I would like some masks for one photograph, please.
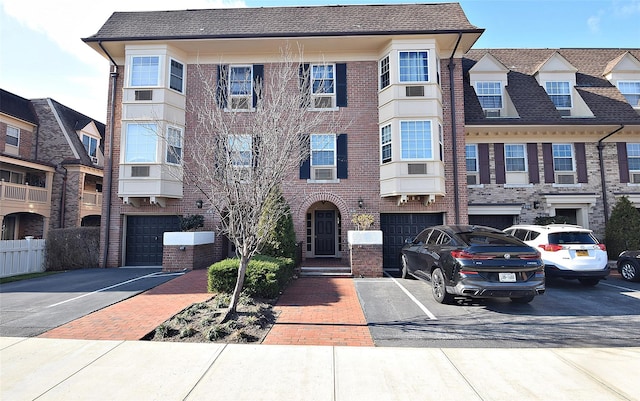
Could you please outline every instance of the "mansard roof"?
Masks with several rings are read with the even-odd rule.
[[[458,3],[430,4],[343,5],[325,6],[238,8],[137,12],[114,12],[96,34],[82,40],[89,42],[135,40],[150,40],[226,38],[277,37],[309,37],[440,33],[466,31],[480,33],[484,31],[471,24]]]
[[[38,120],[36,116],[29,100],[2,89],[0,89],[0,112],[26,122],[36,125],[38,124]]]
[[[621,55],[628,53],[640,60],[640,49],[612,49],[472,49],[463,58],[465,101],[465,122],[469,125],[570,125],[583,124],[587,125],[610,124],[640,124],[640,116],[626,100],[614,84],[605,78],[604,73],[613,60],[619,60]],[[488,52],[510,70],[507,74],[508,84],[505,89],[509,95],[518,113],[519,118],[485,118],[481,107],[469,78],[469,70]],[[576,69],[576,89],[595,117],[581,117],[564,118],[558,113],[546,92],[534,77],[540,65],[557,53]]]

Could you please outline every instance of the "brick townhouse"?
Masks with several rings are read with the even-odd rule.
[[[0,220],[2,224],[2,240],[22,239],[26,236],[41,238],[46,237],[48,229],[99,225],[102,201],[103,149],[105,125],[63,105],[50,98],[29,100],[4,90],[0,89]]]
[[[306,260],[328,258],[348,261],[347,231],[354,229],[351,219],[356,212],[375,215],[375,228],[383,231],[384,268],[397,267],[399,250],[405,239],[428,225],[485,222],[497,225],[533,219],[537,214],[571,214],[571,207],[579,224],[592,217],[592,227],[603,216],[595,208],[602,201],[598,163],[589,158],[587,187],[581,165],[601,138],[604,166],[611,166],[613,157],[622,147],[628,151],[627,166],[635,166],[633,138],[637,136],[637,114],[619,91],[633,86],[637,51],[603,51],[610,55],[598,75],[590,68],[588,83],[582,65],[560,51],[535,58],[536,51],[521,50],[526,66],[512,60],[501,61],[492,51],[470,50],[484,30],[471,24],[458,3],[424,4],[286,7],[114,13],[94,35],[83,40],[112,63],[105,161],[106,170],[101,242],[103,266],[162,265],[162,233],[178,229],[178,215],[205,214],[205,229],[215,230],[217,216],[207,212],[196,189],[168,172],[182,170],[168,148],[179,150],[186,165],[196,118],[186,105],[203,101],[198,68],[246,77],[266,77],[286,44],[305,49],[302,67],[322,76],[330,91],[318,92],[309,84],[313,112],[341,115],[351,123],[330,133],[312,133],[310,144],[311,157],[296,173],[298,179],[282,188],[291,205],[296,234]],[[525,161],[526,173],[506,171],[501,159],[511,143],[524,146],[532,156]],[[632,192],[622,176],[613,178],[619,169],[607,176],[609,203],[622,191]],[[550,97],[542,86],[547,82],[569,82],[572,102],[568,116],[564,102],[556,109],[553,102],[566,88],[564,83],[550,85]],[[575,184],[561,174],[568,165],[566,144],[572,151]],[[251,110],[251,99],[231,98],[228,108]],[[227,256],[230,249],[224,240],[215,240],[215,260]],[[502,102],[480,99],[475,93],[493,95],[497,81]],[[148,130],[167,134],[171,143],[142,136]],[[601,99],[612,95],[586,118],[591,98]],[[559,155],[556,170],[549,170],[549,153]],[[314,149],[327,157],[314,160]],[[616,105],[625,111],[608,112]],[[617,87],[614,81],[632,82]],[[537,170],[528,162],[539,161]],[[623,125],[615,135],[603,138]],[[607,122],[596,122],[604,114]]]

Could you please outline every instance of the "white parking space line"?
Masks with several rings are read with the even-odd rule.
[[[621,292],[621,294],[635,298],[640,299],[640,291],[630,288],[620,286],[601,282],[600,285],[602,285],[622,290],[625,292]]]
[[[143,279],[162,275],[163,276],[180,275],[185,274],[181,272],[179,273],[166,273],[156,272],[152,273],[122,282],[106,287],[87,293],[80,295],[76,297],[72,298],[47,306],[49,308],[57,306],[91,295],[101,292],[124,285],[133,282]]]
[[[384,274],[388,276],[416,305],[428,316],[430,320],[438,320],[436,316],[430,311],[414,296],[392,276],[385,272]]]

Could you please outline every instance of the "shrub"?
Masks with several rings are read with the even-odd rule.
[[[247,268],[244,285],[244,291],[247,295],[257,297],[271,299],[276,298],[289,282],[293,275],[294,263],[291,258],[277,258],[261,255],[257,255],[251,259]],[[211,292],[228,293],[232,293],[237,280],[237,273],[239,265],[239,259],[235,258],[231,259],[225,259],[210,266],[208,272],[208,290]]]
[[[46,243],[46,270],[51,271],[98,267],[99,263],[100,227],[78,227],[76,228],[53,229],[48,232]]]
[[[181,231],[192,231],[204,226],[204,215],[189,215],[180,217],[180,227]]]
[[[534,219],[534,224],[539,225],[560,224],[564,224],[568,223],[568,220],[566,216],[539,216]]]
[[[640,213],[633,205],[626,196],[622,196],[613,208],[609,219],[605,229],[605,242],[607,249],[608,255],[610,259],[617,259],[618,255],[624,250],[633,249],[635,250],[640,249]]]
[[[275,227],[270,231],[266,233],[266,240],[262,247],[260,254],[275,257],[295,258],[296,250],[296,241],[293,221],[289,206],[286,201],[280,190],[275,189],[267,201],[265,208],[264,213],[269,214],[273,208],[285,208],[285,213],[278,221]]]

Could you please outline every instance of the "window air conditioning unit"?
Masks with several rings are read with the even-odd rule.
[[[406,86],[405,88],[407,97],[423,97],[424,95],[424,86]]]
[[[319,168],[314,170],[314,179],[317,180],[333,180],[334,176],[333,172],[335,171],[331,168]]]
[[[475,174],[468,174],[467,177],[467,185],[478,185],[478,176]]]
[[[135,100],[138,101],[148,101],[152,100],[152,96],[153,92],[152,90],[135,90]]]
[[[421,164],[414,164],[412,163],[407,165],[408,167],[408,173],[409,175],[418,174],[427,174],[427,165],[423,163]]]
[[[98,158],[94,156],[90,156],[91,160],[93,164],[98,164]]]
[[[640,173],[632,173],[631,176],[631,183],[638,184],[640,184]]]
[[[501,117],[501,113],[500,109],[485,109],[484,112],[484,116],[487,118],[494,118]]]
[[[231,100],[231,106],[232,110],[248,110],[250,107],[250,98],[248,97],[232,97]]]
[[[563,117],[570,117],[571,115],[571,110],[569,109],[557,109],[558,113]]]
[[[131,166],[131,177],[149,177],[150,167],[148,166]]]
[[[575,182],[575,178],[574,174],[556,174],[556,183],[561,184],[574,184]]]
[[[314,97],[314,108],[333,108],[333,97],[331,96],[317,96],[319,97]]]

